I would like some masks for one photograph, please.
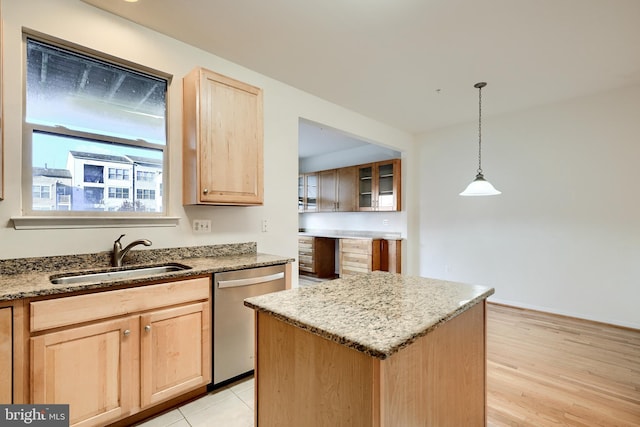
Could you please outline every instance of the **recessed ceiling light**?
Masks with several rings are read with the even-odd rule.
[[[138,0],[123,0],[126,2],[135,3],[133,2],[138,2]]]

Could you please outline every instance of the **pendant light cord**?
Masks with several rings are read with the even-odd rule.
[[[481,159],[481,117],[482,111],[481,104],[482,106],[481,100],[482,96],[481,94],[483,85],[482,85],[478,87],[479,91],[479,123],[478,128],[479,146],[478,161],[479,165],[478,170],[477,169],[478,174],[482,174]]]

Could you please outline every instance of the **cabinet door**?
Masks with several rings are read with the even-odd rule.
[[[10,404],[13,402],[12,395],[12,336],[12,311],[11,307],[0,308],[0,404]]]
[[[337,211],[344,212],[353,212],[357,210],[357,205],[356,200],[357,198],[356,185],[358,169],[355,167],[348,167],[344,168],[337,169],[337,194],[336,198],[337,202]]]
[[[374,173],[375,181],[374,185],[375,191],[374,199],[376,200],[375,206],[377,211],[393,211],[400,210],[400,162],[397,160],[391,160],[393,161],[376,163]]]
[[[318,176],[315,172],[310,174],[305,174],[305,212],[316,212],[318,208]]]
[[[130,413],[131,380],[134,374],[132,363],[133,358],[132,349],[138,338],[136,318],[128,317],[46,334],[31,338],[31,388],[32,404],[70,404],[70,425],[86,427],[104,425]]]
[[[358,211],[401,211],[400,196],[400,159],[358,166]]]
[[[202,68],[197,68],[184,78],[184,135],[183,168],[184,178],[184,204],[260,205],[263,203],[263,117],[262,90],[258,88]]]
[[[337,210],[337,173],[335,169],[333,170],[329,170],[318,172],[318,212],[332,212]]]
[[[305,179],[304,175],[299,175],[298,178],[298,211],[300,212],[304,212],[305,208]]]
[[[141,355],[140,359],[141,379],[141,408],[169,399],[211,382],[211,352],[210,305],[207,301],[178,307],[155,311],[141,316]]]
[[[367,165],[362,165],[358,167],[358,210],[363,211],[374,211],[375,203],[374,197],[375,193],[374,182],[374,164],[369,164]]]

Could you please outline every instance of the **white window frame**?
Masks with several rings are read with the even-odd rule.
[[[22,215],[11,218],[16,229],[67,228],[133,227],[138,226],[176,226],[180,218],[169,215],[169,207],[170,195],[168,191],[169,173],[169,156],[170,152],[169,141],[169,92],[172,76],[168,74],[100,52],[62,40],[28,29],[23,29],[23,61],[27,59],[27,38],[50,44],[145,74],[162,79],[167,81],[165,129],[165,144],[161,145],[138,139],[134,140],[68,129],[60,126],[53,127],[26,122],[26,66],[23,67],[23,129],[22,150],[23,154],[22,177],[22,200],[23,206]],[[33,184],[32,167],[32,136],[34,132],[43,132],[56,135],[73,137],[140,148],[159,150],[163,151],[162,178],[162,188],[168,190],[163,192],[162,212],[137,212],[127,211],[123,212],[95,211],[40,211],[32,209],[32,188]],[[108,171],[105,171],[105,180],[108,179]]]

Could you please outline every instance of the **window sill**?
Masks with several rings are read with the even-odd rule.
[[[64,229],[87,228],[113,228],[154,227],[176,227],[181,217],[93,217],[79,217],[43,216],[21,216],[11,218],[13,225],[16,230],[36,229]]]

